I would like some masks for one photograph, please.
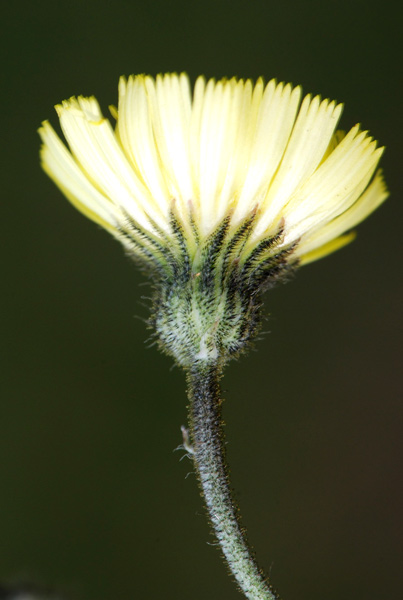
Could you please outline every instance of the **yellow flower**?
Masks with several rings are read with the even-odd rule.
[[[380,173],[375,173],[383,149],[356,125],[346,134],[336,130],[343,106],[308,95],[301,101],[301,88],[271,81],[265,86],[262,80],[208,80],[198,77],[192,93],[187,75],[167,74],[153,78],[142,75],[119,80],[119,107],[110,109],[117,122],[115,130],[103,116],[95,98],[73,98],[56,107],[69,151],[47,121],[43,123],[41,157],[43,168],[76,207],[115,236],[142,265],[150,267],[154,280],[150,323],[161,348],[188,372],[190,444],[187,429],[183,429],[185,450],[191,453],[215,534],[234,577],[248,599],[275,600],[279,598],[251,555],[231,492],[225,458],[219,382],[224,365],[246,349],[262,322],[262,293],[297,266],[330,253],[352,240],[351,230],[385,200],[388,194]]]
[[[73,204],[87,216],[107,229],[136,253],[136,240],[131,244],[127,226],[128,219],[147,237],[164,242],[172,235],[170,214],[174,203],[177,218],[185,232],[196,228],[198,241],[205,239],[230,215],[230,227],[233,232],[252,212],[255,216],[248,246],[254,245],[281,232],[277,239],[276,250],[293,248],[292,261],[305,263],[334,251],[352,239],[353,235],[348,232],[380,205],[388,195],[381,174],[375,170],[383,149],[356,125],[345,135],[336,129],[343,105],[307,95],[301,102],[301,88],[271,81],[265,86],[261,78],[254,84],[249,80],[208,80],[198,77],[192,93],[187,75],[167,74],[153,78],[142,75],[120,79],[118,111],[111,109],[118,122],[115,129],[103,115],[95,98],[71,98],[56,107],[62,129],[70,148],[70,153],[47,121],[39,130],[43,141],[41,156],[43,168]]]

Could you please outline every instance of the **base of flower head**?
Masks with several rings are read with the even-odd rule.
[[[171,235],[165,234],[165,241],[161,240],[162,231],[155,238],[144,232],[134,223],[128,220],[121,232],[127,242],[131,240],[134,258],[153,268],[153,273],[157,273],[151,321],[162,349],[170,355],[182,366],[187,367],[198,361],[217,363],[224,363],[242,352],[257,332],[261,319],[261,294],[296,267],[297,262],[293,255],[293,247],[282,247],[283,233],[281,226],[275,235],[255,244],[250,243],[256,219],[255,210],[236,228],[231,226],[231,215],[227,216],[209,237],[201,240],[195,227],[185,228],[173,209],[170,218]]]

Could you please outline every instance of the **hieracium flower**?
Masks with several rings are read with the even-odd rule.
[[[388,194],[380,172],[375,171],[383,150],[357,125],[346,134],[336,129],[343,108],[340,104],[308,95],[301,100],[301,89],[273,81],[209,80],[199,77],[192,92],[187,75],[167,74],[154,79],[144,75],[120,79],[118,108],[111,108],[116,128],[103,116],[95,98],[71,98],[56,107],[70,152],[46,121],[40,130],[43,143],[41,154],[43,168],[72,203],[87,216],[105,228],[123,244],[130,255],[153,277],[155,289],[151,320],[162,348],[187,370],[191,402],[190,417],[193,456],[215,531],[232,571],[246,596],[253,599],[277,597],[250,555],[228,488],[220,434],[218,383],[224,362],[242,352],[260,324],[261,293],[295,268],[339,249],[353,238],[352,229],[384,201]]]

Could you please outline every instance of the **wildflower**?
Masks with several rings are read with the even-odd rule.
[[[380,172],[375,172],[383,150],[357,125],[346,134],[336,129],[343,105],[309,95],[301,100],[301,88],[282,83],[231,79],[217,81],[198,77],[192,93],[187,75],[167,74],[153,78],[142,75],[119,80],[119,107],[110,109],[117,122],[115,129],[103,115],[95,98],[71,98],[56,107],[69,151],[47,121],[42,124],[41,166],[72,203],[88,217],[106,229],[122,243],[130,255],[154,276],[155,290],[151,320],[162,348],[187,369],[190,401],[190,419],[194,460],[215,531],[233,573],[248,599],[272,599],[277,597],[250,555],[230,493],[223,455],[218,381],[225,362],[242,352],[260,324],[261,293],[300,265],[316,260],[346,245],[355,235],[350,231],[384,201],[388,194]]]
[[[191,364],[196,357],[229,358],[243,349],[257,328],[261,302],[255,298],[291,269],[321,257],[348,243],[355,236],[350,230],[373,211],[388,195],[380,172],[374,174],[383,149],[356,125],[346,136],[336,129],[343,105],[307,95],[301,102],[301,89],[271,81],[265,86],[261,78],[253,87],[252,81],[197,79],[193,94],[186,74],[151,77],[141,75],[120,80],[118,110],[111,108],[117,120],[116,130],[103,115],[95,98],[73,98],[56,107],[70,153],[47,122],[42,124],[42,166],[67,197],[80,210],[120,240],[135,259],[157,271],[164,282],[163,292],[158,294],[153,320],[162,345],[183,365]],[[190,332],[185,325],[190,311],[194,313],[197,332]],[[173,306],[171,299],[173,286],[178,297]]]

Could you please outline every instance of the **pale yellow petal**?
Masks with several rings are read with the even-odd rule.
[[[350,233],[332,240],[326,244],[308,253],[301,256],[300,261],[300,265],[304,265],[317,260],[340,249],[354,240],[356,236],[355,231]]]
[[[278,84],[273,79],[266,87],[258,112],[256,127],[249,132],[250,140],[251,151],[248,160],[248,167],[240,195],[235,211],[235,219],[241,219],[245,213],[252,209],[257,204],[264,205],[263,200],[266,195],[287,146],[294,123],[300,99],[301,89],[297,88],[292,89],[291,85]]]
[[[290,197],[297,192],[298,187],[304,184],[321,162],[332,137],[343,107],[327,100],[321,102],[318,96],[312,99],[307,95],[303,101],[284,156],[264,202],[264,210],[256,231],[256,235],[270,227],[270,223],[276,223],[282,215],[282,211],[289,201]]]
[[[322,247],[334,238],[353,228],[365,219],[383,203],[389,195],[381,172],[379,171],[370,185],[357,201],[347,210],[318,230],[313,235],[302,238],[300,243],[295,253],[303,257],[304,255]]]
[[[149,214],[162,226],[167,225],[160,210],[155,204],[149,192],[138,178],[121,149],[109,121],[103,118],[95,112],[96,107],[91,99],[80,98],[78,102],[74,100],[64,102],[61,106],[57,107],[62,129],[73,153],[90,179],[100,191],[144,226],[148,226],[148,220],[145,214]]]
[[[164,166],[159,158],[156,147],[148,101],[145,86],[145,76],[130,77],[127,82],[123,77],[119,81],[119,106],[117,132],[123,148],[130,160],[136,172],[141,178],[142,182],[150,191],[152,197],[167,219],[170,203],[170,196],[164,178]]]
[[[39,131],[43,144],[41,148],[41,164],[45,171],[73,204],[88,217],[108,229],[114,229],[122,215],[109,199],[100,193],[92,184],[77,164],[48,122],[44,122]]]
[[[353,205],[366,188],[374,172],[383,150],[382,148],[376,149],[376,143],[363,133],[355,137],[353,129],[353,135],[348,135],[334,151],[284,209],[283,214],[287,222],[286,242],[291,242],[299,238],[304,234],[309,235],[314,229],[324,225],[346,210],[349,206]]]
[[[191,102],[190,87],[187,75],[159,75],[155,80],[150,77],[145,77],[145,83],[150,109],[155,140],[160,160],[164,167],[164,174],[171,199],[175,199],[184,213],[186,203],[194,196],[192,181],[189,151],[189,142],[188,135],[191,111]]]

